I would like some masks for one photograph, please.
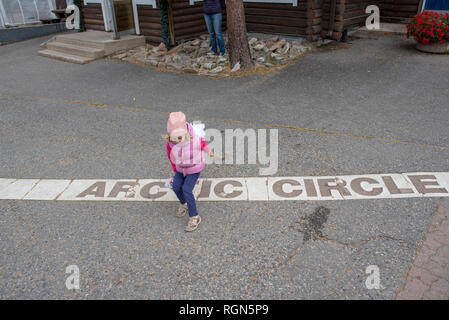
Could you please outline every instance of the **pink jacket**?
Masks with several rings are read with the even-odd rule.
[[[166,146],[167,155],[172,166],[174,172],[178,171],[184,175],[192,174],[200,172],[204,169],[205,164],[204,159],[203,150],[209,153],[210,149],[203,138],[195,136],[194,130],[188,122],[187,125],[188,132],[193,139],[189,142],[187,141],[180,143],[175,143],[167,141]]]

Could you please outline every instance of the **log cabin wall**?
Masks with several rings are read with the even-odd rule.
[[[332,13],[332,0],[322,0],[322,8],[323,12],[321,22],[321,38],[331,38],[335,40],[340,41],[342,36],[345,7],[345,0],[335,0],[335,7],[333,23],[331,23]]]
[[[154,8],[150,5],[137,5],[138,16],[140,29],[140,33],[145,36],[147,41],[152,44],[158,44],[163,41],[162,36],[162,30],[160,12],[160,8]]]
[[[360,27],[365,26],[367,17],[372,14],[365,12],[367,7],[371,5],[375,5],[379,8],[381,0],[345,0],[345,9],[343,17],[343,30],[352,30]]]
[[[324,38],[331,38],[338,41],[342,40],[343,34],[346,30],[352,30],[364,26],[367,18],[370,14],[364,12],[369,5],[375,5],[380,7],[380,0],[335,0],[335,7],[334,20],[333,24],[331,22],[332,8],[332,0],[323,0],[323,10],[322,29],[321,36]],[[333,25],[331,33],[329,32],[330,28]]]
[[[189,0],[178,0],[169,4],[169,18],[171,30],[173,33],[174,43],[178,42],[182,40],[190,40],[199,36],[200,35],[208,33],[203,14],[203,2],[196,2],[192,5],[189,4]],[[222,30],[226,31],[226,10],[224,9],[222,13]]]
[[[391,21],[397,22],[411,17],[417,13],[420,0],[335,0],[335,11],[333,24],[330,23],[332,0],[298,0],[297,7],[291,4],[244,2],[246,24],[248,32],[272,33],[277,34],[304,36],[310,41],[316,40],[320,37],[341,40],[344,31],[363,26],[368,15],[364,11],[368,5],[374,4],[380,7],[381,21]],[[169,3],[169,31],[172,44],[195,38],[202,34],[208,34],[203,15],[203,3],[199,1],[190,6],[189,0],[179,0]],[[145,36],[148,42],[155,44],[162,42],[162,29],[160,19],[160,8],[154,8],[150,5],[137,5],[141,34]],[[101,6],[100,4],[88,4],[82,6],[85,28],[105,31]],[[224,9],[222,30],[226,31],[226,13]],[[332,34],[329,33],[329,28],[332,25]]]
[[[381,0],[380,7],[381,22],[397,22],[395,23],[404,22],[408,22],[410,18],[418,13],[419,6],[420,0]]]
[[[319,8],[316,4],[318,0],[298,0],[298,5],[294,6],[290,4],[244,2],[246,24],[248,32],[272,33],[277,34],[304,36],[310,39],[317,38],[321,27],[320,22],[321,12]]]
[[[94,30],[105,31],[104,23],[101,4],[88,3],[87,5],[84,5],[83,1],[81,1],[81,10],[83,15],[83,19],[84,27],[88,30]]]

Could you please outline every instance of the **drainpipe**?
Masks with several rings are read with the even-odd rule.
[[[328,32],[327,36],[330,37],[332,37],[334,25],[335,23],[336,3],[336,0],[331,0],[330,7],[330,17],[329,21]]]

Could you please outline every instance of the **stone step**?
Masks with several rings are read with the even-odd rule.
[[[67,35],[56,35],[54,38],[55,42],[64,43],[80,46],[100,49],[104,50],[104,44],[100,42],[92,41],[89,39],[85,39],[74,37],[72,33]],[[82,34],[84,33],[79,33]]]
[[[95,59],[87,57],[70,54],[58,51],[50,50],[51,49],[46,49],[44,50],[38,51],[38,55],[45,57],[63,61],[68,62],[79,64],[85,64],[95,60]]]
[[[82,46],[71,44],[55,41],[46,43],[46,47],[51,50],[66,53],[73,55],[85,57],[95,59],[101,58],[105,56],[104,50],[96,48]]]

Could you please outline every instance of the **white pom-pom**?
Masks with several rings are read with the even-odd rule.
[[[200,137],[205,138],[206,135],[205,130],[205,124],[200,121],[193,121],[191,125],[194,131],[195,135]]]

